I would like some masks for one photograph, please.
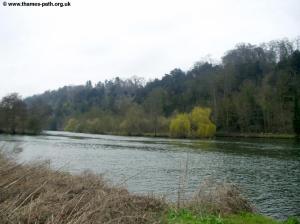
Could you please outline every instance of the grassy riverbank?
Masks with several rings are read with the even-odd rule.
[[[253,213],[254,209],[248,201],[241,196],[237,188],[232,185],[224,184],[219,185],[213,190],[208,190],[204,184],[194,198],[188,201],[179,201],[174,204],[153,196],[142,196],[129,193],[124,187],[111,185],[100,176],[87,172],[80,175],[72,175],[58,170],[54,171],[49,169],[48,163],[27,165],[21,164],[17,164],[12,160],[1,154],[0,155],[0,224],[21,223],[31,224],[36,223],[62,224],[67,223],[165,223],[173,224],[178,223],[204,223],[217,224],[260,223],[275,224],[280,222]],[[290,219],[287,223],[294,224],[299,222]]]
[[[173,211],[168,212],[167,222],[165,223],[172,224],[297,224],[300,222],[295,218],[290,218],[284,221],[278,221],[268,217],[263,216],[258,214],[250,213],[246,213],[230,215],[222,217],[218,216],[209,215],[203,216],[195,214],[187,210],[181,210],[177,212]]]

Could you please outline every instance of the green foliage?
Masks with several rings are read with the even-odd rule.
[[[27,105],[17,93],[13,93],[3,97],[0,103],[0,132],[3,132],[13,134],[22,134],[26,133],[31,134],[38,134],[42,131],[43,127],[43,122],[47,123],[48,109],[43,103],[39,104]]]
[[[195,107],[192,111],[192,112],[188,114],[184,113],[185,114],[179,114],[174,118],[171,121],[169,130],[172,137],[195,137],[202,138],[213,137],[215,134],[216,130],[216,126],[212,122],[210,119],[211,112],[211,108],[207,108]]]
[[[113,132],[119,132],[119,118],[111,115],[95,108],[88,113],[84,114],[84,116],[79,116],[71,118],[69,118],[64,127],[65,132],[66,131],[75,132],[92,133],[101,134]]]
[[[144,103],[143,103],[145,110],[148,114],[149,120],[150,121],[149,124],[151,127],[152,131],[154,134],[155,137],[156,135],[160,125],[159,118],[163,117],[161,116],[163,112],[163,107],[165,99],[165,95],[166,95],[165,91],[161,88],[156,88],[151,91],[145,99]]]
[[[222,224],[224,223],[221,218],[213,216],[204,216],[196,215],[189,211],[184,209],[182,209],[178,211],[171,210],[169,211],[167,217],[167,222],[165,223],[172,224]]]
[[[175,118],[171,120],[170,127],[170,135],[173,137],[185,138],[190,136],[190,132],[191,126],[188,114],[178,114]]]
[[[118,134],[135,135],[139,135],[147,133],[151,133],[152,129],[152,121],[151,117],[147,116],[143,109],[140,105],[129,102],[127,102],[125,107],[122,106],[124,109],[120,115],[113,114],[109,112],[103,111],[98,108],[94,108],[87,113],[74,117],[69,118],[64,127],[64,131],[83,132],[89,133],[106,134],[111,133]],[[159,116],[157,119],[158,123],[157,126],[157,130],[161,133],[165,133],[168,129],[169,121],[166,117]]]
[[[33,134],[37,134],[41,132],[42,130],[42,121],[41,123],[40,118],[31,116],[27,119],[26,132],[26,133]]]
[[[70,118],[67,122],[66,126],[64,127],[64,131],[66,131],[75,132],[79,130],[79,124],[78,120],[77,120],[74,118]]]
[[[22,100],[20,96],[16,93],[11,94],[4,97],[3,98],[0,103],[1,119],[1,125],[0,129],[4,132],[10,133],[12,134],[25,132],[25,127],[27,116],[27,110],[26,105]]]
[[[156,131],[160,133],[165,134],[169,132],[170,120],[170,118],[167,118],[163,116],[159,116],[157,120],[157,126]]]
[[[233,215],[226,217],[223,218],[224,222],[224,224],[245,224],[243,223],[252,224],[288,224],[286,223],[293,224],[297,224],[300,222],[296,220],[298,219],[290,218],[285,221],[281,222],[282,221],[277,221],[273,219],[262,215],[249,213],[244,213],[246,214]]]
[[[288,219],[283,222],[283,224],[300,224],[300,220],[298,216],[298,218],[294,217],[289,217]]]
[[[48,119],[40,119],[46,122],[45,128],[62,130],[70,118],[76,118],[79,123],[78,130],[86,130],[107,133],[111,132],[136,133],[159,133],[166,129],[166,125],[161,125],[159,120],[162,118],[169,119],[175,112],[186,113],[199,105],[212,109],[210,118],[221,133],[255,133],[292,134],[300,132],[299,124],[300,68],[300,53],[295,43],[286,39],[256,45],[246,44],[240,44],[225,53],[220,64],[213,64],[208,61],[197,62],[189,71],[183,71],[178,68],[174,69],[160,79],[156,79],[145,84],[143,80],[136,77],[123,80],[118,77],[94,85],[89,80],[85,85],[73,86],[66,86],[55,91],[48,91],[43,94],[30,97],[25,100],[28,107],[36,102],[51,106],[51,114]],[[213,125],[200,127],[191,121],[192,130],[188,133],[179,134],[185,136],[211,136],[215,129]],[[133,125],[134,119],[127,113],[133,105],[138,105],[145,113],[139,120],[137,125]],[[100,113],[96,115],[91,113],[96,111]]]
[[[144,118],[145,116],[143,109],[138,105],[133,104],[128,110],[123,121],[120,125],[120,127],[121,131],[122,131],[129,135],[137,134],[141,134],[143,131],[143,129],[145,122]]]
[[[170,210],[167,215],[166,222],[166,223],[171,224],[299,224],[299,221],[295,218],[290,218],[285,221],[281,222],[268,217],[262,215],[249,213],[234,215],[227,216],[223,217],[219,217],[207,215],[203,215],[195,214],[188,210],[182,209],[178,211],[172,210]]]
[[[190,118],[193,136],[196,137],[213,137],[215,134],[216,130],[216,126],[212,122],[210,119],[211,114],[211,110],[212,109],[208,108],[195,107],[190,114]]]
[[[224,218],[224,224],[245,224],[243,223],[252,224],[278,224],[280,223],[272,219],[261,215],[254,214],[250,214],[246,213],[248,214],[234,215]]]
[[[299,100],[297,96],[295,96],[294,103],[295,104],[294,107],[294,118],[293,123],[294,131],[296,135],[300,136],[300,111]]]
[[[300,99],[300,51],[295,51],[292,55],[290,62],[290,66],[292,69],[293,77],[292,75],[293,83],[291,86],[293,92],[294,98],[294,111],[293,128],[296,135],[300,136],[300,107],[299,103]]]

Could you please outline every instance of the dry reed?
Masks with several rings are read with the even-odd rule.
[[[130,194],[125,188],[110,186],[104,181],[102,177],[88,172],[78,175],[71,175],[67,173],[52,170],[48,169],[46,164],[24,165],[19,165],[1,155],[0,158],[0,224],[21,223],[27,224],[40,223],[55,224],[95,223],[158,223],[162,212],[167,208],[166,203],[162,200],[149,196],[140,196]]]
[[[163,223],[167,212],[171,209],[188,209],[198,214],[209,214],[222,215],[243,212],[250,212],[255,211],[247,199],[244,198],[237,187],[231,184],[217,184],[211,181],[204,181],[199,190],[191,200],[184,200],[184,192],[186,184],[186,177],[182,179],[178,190],[178,204],[166,203],[163,199],[159,199],[152,196],[142,196],[131,194],[124,188],[110,185],[104,180],[102,176],[96,175],[89,172],[85,172],[80,175],[73,175],[64,172],[50,170],[48,163],[26,165],[22,164],[17,164],[13,160],[8,158],[0,152],[0,224],[20,223],[29,224],[66,224],[119,223]],[[184,175],[187,175],[188,166],[186,164]]]
[[[186,202],[185,207],[197,213],[206,214],[221,215],[238,214],[243,212],[247,212],[252,213],[256,210],[251,202],[246,198],[242,194],[240,189],[235,185],[231,183],[219,183],[210,179],[205,179],[201,184],[199,188],[194,197]]]

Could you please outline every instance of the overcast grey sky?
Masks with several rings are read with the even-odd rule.
[[[94,83],[118,76],[125,78],[135,75],[147,78],[159,78],[174,68],[179,67],[185,70],[189,68],[203,57],[209,54],[216,59],[220,59],[224,52],[234,47],[236,43],[247,42],[255,44],[285,37],[294,38],[300,35],[300,0],[153,0],[69,0],[72,7],[48,7],[44,8],[36,7],[11,7],[0,5],[0,97],[12,92],[18,92],[24,97],[71,84],[82,84],[91,79]],[[7,0],[7,2],[20,2],[24,0]],[[36,0],[26,0],[32,2]]]

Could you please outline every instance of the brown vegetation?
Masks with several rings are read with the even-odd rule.
[[[19,165],[1,156],[0,161],[0,223],[4,224],[13,223],[54,223],[112,223],[157,223],[160,215],[166,207],[166,204],[161,200],[148,196],[139,196],[130,194],[123,188],[108,186],[102,177],[87,172],[79,176],[74,176],[62,172],[49,170],[45,164],[27,165]]]
[[[0,153],[0,224],[20,223],[25,224],[38,223],[56,224],[71,223],[69,224],[82,223],[165,223],[168,212],[174,209],[187,209],[197,214],[212,214],[221,215],[234,214],[242,212],[252,212],[253,208],[249,202],[241,196],[240,192],[235,186],[227,184],[217,184],[207,181],[199,187],[200,189],[192,200],[185,201],[176,208],[175,204],[170,204],[161,199],[155,198],[152,196],[141,196],[130,194],[126,189],[110,185],[100,176],[87,172],[80,175],[73,175],[59,171],[55,171],[51,170],[47,167],[47,163],[30,165],[18,164],[4,156]]]
[[[253,213],[255,210],[254,206],[249,202],[249,200],[242,196],[240,189],[236,185],[228,183],[218,183],[215,181],[209,180],[205,180],[201,185],[196,193],[192,199],[187,202],[185,206],[196,213],[219,215],[225,216],[223,215],[237,214],[245,212]]]

